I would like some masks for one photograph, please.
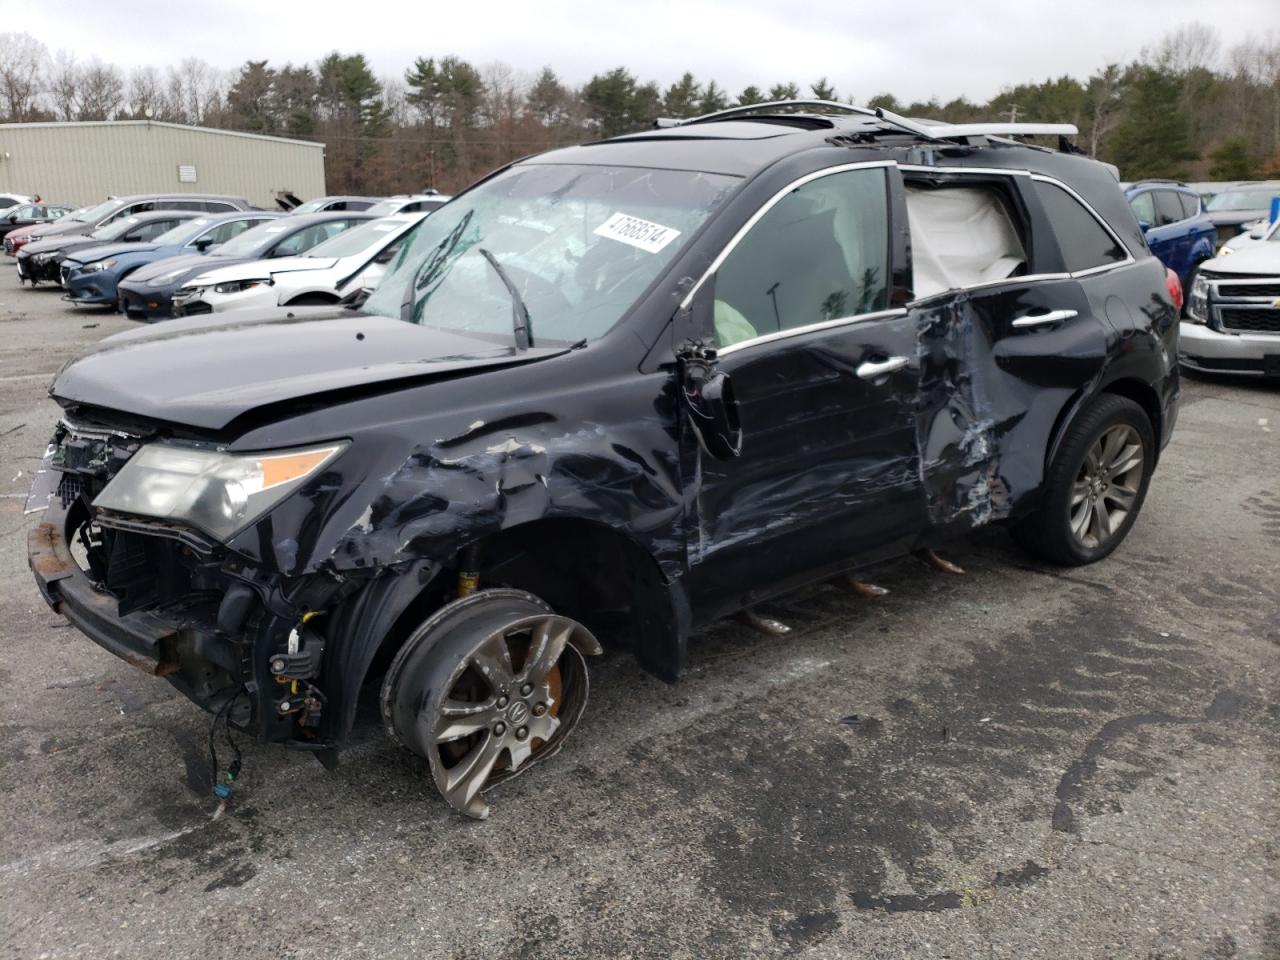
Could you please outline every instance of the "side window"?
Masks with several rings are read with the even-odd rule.
[[[726,345],[786,330],[883,309],[888,302],[888,196],[885,170],[878,168],[837,173],[814,180],[790,192],[765,213],[727,257],[715,277],[715,323],[719,344]]]
[[[175,220],[166,220],[162,219],[148,222],[133,230],[127,235],[126,240],[146,242],[176,226],[181,221]]]
[[[1131,209],[1138,220],[1152,226],[1156,225],[1156,215],[1154,198],[1152,191],[1145,191],[1134,196],[1129,202]]]
[[[247,220],[234,220],[217,225],[210,231],[203,235],[202,239],[207,238],[212,244],[217,245],[224,243],[254,226],[258,225],[259,221]]]
[[[1066,269],[1071,273],[1125,261],[1127,254],[1119,243],[1086,208],[1065,190],[1053,184],[1040,181],[1033,181],[1038,196],[1056,235]]]
[[[0,209],[6,209],[15,205],[18,201],[14,200],[13,198],[0,196]]]
[[[1155,192],[1156,201],[1157,225],[1162,226],[1178,222],[1183,219],[1183,210],[1177,193],[1169,190],[1159,190]]]
[[[1184,193],[1179,193],[1178,196],[1182,207],[1182,211],[1184,219],[1188,219],[1197,216],[1200,212],[1198,198],[1190,194]]]
[[[200,209],[210,212],[218,213],[231,212],[237,209],[234,204],[224,201],[211,200],[200,202]]]

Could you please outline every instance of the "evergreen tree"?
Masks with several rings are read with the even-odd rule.
[[[765,102],[765,96],[759,88],[753,85],[745,87],[739,95],[737,101],[739,105],[750,105]]]
[[[774,101],[800,99],[800,90],[798,85],[794,83],[780,83],[771,87],[768,94],[768,101]]]
[[[811,91],[814,99],[833,101],[837,98],[835,89],[828,81],[826,77],[822,77],[818,81],[811,85]]]
[[[668,117],[685,118],[695,116],[700,112],[699,107],[703,94],[692,73],[686,72],[679,81],[668,88],[663,99],[662,109]]]
[[[1189,118],[1180,108],[1181,84],[1176,76],[1150,66],[1138,64],[1131,67],[1129,84],[1131,91],[1122,121],[1116,129],[1111,147],[1106,155],[1121,168],[1124,178],[1133,180],[1165,176],[1184,177],[1186,162],[1196,157],[1191,147]]]

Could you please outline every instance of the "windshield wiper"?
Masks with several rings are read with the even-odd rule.
[[[517,350],[524,351],[533,345],[529,314],[525,303],[516,286],[506,271],[490,251],[482,247],[475,248],[492,267],[508,291],[511,298],[513,310],[513,335]]]
[[[413,303],[416,292],[433,281],[448,259],[449,255],[457,245],[474,214],[474,210],[469,210],[459,222],[440,242],[425,261],[419,265],[410,278],[401,301],[400,319],[406,322],[413,322]]]

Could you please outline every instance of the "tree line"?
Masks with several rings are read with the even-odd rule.
[[[1105,64],[1083,79],[1067,76],[1009,86],[983,104],[965,98],[904,102],[889,91],[859,98],[854,91],[839,91],[824,77],[805,84],[782,82],[731,92],[690,72],[665,87],[619,66],[574,87],[548,66],[527,76],[500,62],[479,66],[455,55],[418,57],[400,76],[378,77],[363,54],[333,52],[314,63],[273,65],[268,60],[248,61],[236,71],[221,71],[192,56],[162,70],[149,65],[126,70],[96,59],[85,63],[24,33],[0,33],[0,121],[151,119],[315,140],[326,143],[327,182],[332,191],[381,194],[433,188],[452,193],[495,167],[526,154],[650,127],[657,116],[686,118],[732,106],[801,97],[866,103],[910,116],[957,122],[1006,119],[1072,122],[1080,128],[1079,146],[1091,155],[1119,166],[1123,178],[1242,179],[1280,176],[1280,38],[1268,35],[1225,49],[1212,28],[1191,23],[1173,31],[1128,64]]]

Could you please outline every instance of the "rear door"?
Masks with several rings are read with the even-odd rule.
[[[918,373],[914,324],[904,309],[888,309],[892,264],[889,198],[894,181],[885,165],[833,171],[810,180],[771,202],[707,282],[714,285],[713,322],[719,350],[718,369],[730,376],[743,433],[740,456],[727,460],[699,457],[700,484],[690,542],[691,587],[703,609],[735,605],[790,580],[905,549],[920,528],[922,505],[913,408]]]
[[[1025,262],[1004,277],[968,283],[912,304],[920,332],[920,451],[931,537],[940,540],[1009,516],[1023,498],[1036,495],[1042,482],[1048,444],[1057,416],[1104,365],[1109,333],[1100,305],[1093,305],[1080,279],[1094,270],[1128,261],[1128,254],[1071,193],[1056,183],[1026,176],[968,178],[959,174],[950,183],[997,190],[1022,243]],[[913,249],[923,247],[913,216]],[[915,279],[919,286],[921,261],[917,253]]]

